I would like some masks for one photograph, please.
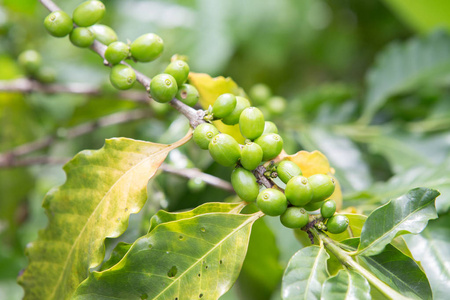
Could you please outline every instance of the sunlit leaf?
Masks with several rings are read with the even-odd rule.
[[[329,275],[327,269],[326,263],[329,257],[329,256],[323,247],[313,246],[309,246],[298,251],[291,259],[285,271],[282,282],[282,299],[286,300],[303,299],[313,300],[321,298],[322,286]]]
[[[251,226],[262,215],[259,213],[249,215],[226,213],[208,213],[189,218],[160,224],[146,235],[136,241],[120,262],[111,268],[102,272],[94,272],[77,289],[74,299],[142,299],[195,299],[199,298],[210,299],[217,299],[229,289],[237,278],[246,254]]]
[[[77,286],[89,275],[89,269],[97,266],[102,262],[104,254],[104,239],[108,237],[116,237],[125,231],[128,224],[129,215],[139,211],[147,199],[146,189],[149,178],[153,176],[169,151],[187,142],[193,133],[189,132],[183,140],[171,145],[165,145],[123,138],[108,139],[101,150],[86,150],[76,155],[64,168],[68,178],[63,185],[51,191],[46,195],[43,205],[47,212],[49,223],[46,229],[40,232],[38,239],[29,246],[26,251],[30,262],[27,268],[19,280],[26,292],[25,299],[69,299]]]
[[[232,79],[221,76],[213,78],[210,75],[202,73],[195,73],[191,72],[189,76],[189,82],[196,87],[199,92],[200,96],[199,102],[203,109],[208,109],[208,107],[214,103],[218,96],[225,93],[231,93],[235,95],[245,96],[244,92]],[[213,121],[214,125],[218,128],[220,132],[229,134],[235,138],[240,143],[244,144],[245,138],[241,134],[238,125],[231,126],[227,125],[220,121]]]
[[[367,219],[363,227],[361,234],[361,242],[358,249],[358,255],[374,255],[380,253],[386,245],[390,243],[396,236],[408,233],[419,233],[426,227],[428,220],[437,218],[435,206],[435,200],[439,193],[438,191],[426,188],[415,188],[399,198],[393,200],[372,212]]]
[[[450,215],[440,216],[439,219],[430,221],[427,227],[418,235],[411,235],[406,237],[408,245],[415,258],[421,262],[430,282],[433,293],[434,299],[446,299],[450,290]]]
[[[359,274],[354,271],[348,270],[340,270],[336,276],[328,278],[325,282],[323,288],[321,299],[324,300],[355,300],[359,299],[363,300],[370,299],[370,288],[369,284],[365,278]]]
[[[391,96],[416,88],[426,82],[429,82],[446,74],[450,71],[450,39],[448,35],[444,34],[434,34],[424,38],[415,38],[403,43],[394,43],[390,45],[378,55],[375,65],[369,72],[367,77],[368,89],[365,101],[365,107],[361,118],[365,123],[370,122],[373,116],[385,103]]]

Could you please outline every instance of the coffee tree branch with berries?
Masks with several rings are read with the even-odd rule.
[[[137,109],[119,112],[66,128],[32,142],[13,147],[0,154],[0,168],[10,169],[38,164],[64,164],[65,183],[47,192],[42,204],[49,223],[24,250],[29,263],[17,278],[26,299],[224,299],[233,286],[245,291],[245,281],[256,285],[241,294],[247,299],[375,299],[440,299],[449,283],[438,286],[437,274],[442,271],[442,278],[450,277],[445,265],[439,271],[425,264],[438,259],[442,249],[418,247],[417,240],[402,237],[413,234],[431,241],[433,228],[441,228],[440,234],[445,235],[447,201],[436,208],[436,200],[448,183],[434,180],[435,173],[425,176],[423,182],[394,177],[390,186],[343,194],[357,175],[339,177],[343,168],[359,158],[351,158],[349,164],[338,156],[347,149],[325,147],[295,127],[294,136],[300,135],[304,144],[318,144],[329,152],[297,150],[290,156],[285,149],[285,140],[291,144],[291,130],[284,122],[296,125],[299,117],[269,121],[269,117],[282,114],[289,105],[284,98],[272,95],[268,86],[255,84],[248,94],[231,79],[192,72],[186,57],[174,53],[162,72],[150,78],[138,70],[138,65],[159,60],[165,48],[163,38],[156,33],[143,33],[133,41],[120,41],[112,28],[99,23],[107,13],[104,2],[93,0],[82,2],[71,12],[62,10],[52,0],[39,0],[49,12],[42,25],[52,37],[65,39],[76,47],[89,49],[102,58],[98,65],[110,68],[109,85],[120,92],[109,91],[91,84],[57,84],[55,72],[46,67],[40,54],[34,50],[23,51],[16,60],[28,78],[0,82],[0,92],[13,93],[75,94],[87,97],[112,96],[142,106]],[[171,142],[159,143],[123,137],[108,138],[99,150],[83,150],[70,159],[50,156],[26,156],[47,148],[60,139],[73,139],[112,125],[123,124],[138,120],[165,117],[169,105],[190,125],[169,132]],[[165,208],[159,180],[170,174],[188,179],[188,186],[195,195],[203,193],[207,185],[223,191],[222,197],[212,197],[187,210],[173,211]],[[369,123],[386,100],[398,90],[393,87],[371,93],[373,99],[356,122],[336,125],[337,130],[353,140],[376,147],[372,139],[381,129]],[[214,175],[188,162],[182,167],[175,166],[177,161],[188,160],[189,155],[198,159],[205,158],[222,170]],[[275,239],[292,240],[289,261],[280,266]],[[429,44],[450,45],[450,40],[437,35],[414,45]],[[168,193],[183,189],[180,185],[169,185]],[[305,101],[302,107],[326,105]],[[332,134],[317,127],[317,132],[326,137]],[[433,252],[419,261],[417,253]],[[127,91],[139,84],[140,91]],[[258,289],[269,292],[260,297]],[[137,225],[132,218],[142,216]],[[334,145],[347,147],[346,141]],[[354,204],[365,197],[368,201]],[[346,113],[335,109],[333,114]]]

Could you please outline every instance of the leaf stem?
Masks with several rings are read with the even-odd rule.
[[[379,279],[369,271],[363,267],[355,261],[330,238],[325,234],[321,232],[314,228],[311,228],[310,230],[316,238],[323,242],[324,245],[344,266],[357,272],[363,276],[374,286],[383,294],[390,299],[395,300],[406,300],[410,298],[405,297],[396,291]]]

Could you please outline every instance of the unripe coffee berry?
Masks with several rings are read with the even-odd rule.
[[[110,44],[107,48],[105,52],[105,58],[109,63],[114,65],[119,63],[129,57],[130,53],[128,45],[122,42],[118,41]]]
[[[262,149],[261,148],[258,144],[254,143],[248,143],[246,144],[245,144],[241,151],[241,157],[240,162],[243,167],[248,170],[253,170],[257,168],[262,161],[263,153]]]
[[[324,202],[321,207],[321,213],[322,217],[327,218],[329,218],[333,216],[336,211],[336,202],[333,200],[329,200],[325,202]]]
[[[112,67],[110,75],[110,80],[113,86],[117,88],[118,89],[123,90],[130,89],[133,85],[136,79],[136,75],[133,69],[130,67],[123,65],[117,65],[113,67]]]
[[[67,35],[71,32],[73,28],[73,24],[72,20],[68,14],[63,11],[54,11],[47,16],[44,21],[44,25],[46,29],[52,36],[57,37],[63,37]]]
[[[335,182],[333,178],[331,176],[323,174],[316,174],[309,177],[308,176],[308,180],[311,186],[313,193],[313,197],[311,201],[314,202],[318,202],[322,201],[326,199],[332,195],[335,189]]]
[[[294,162],[287,160],[282,160],[277,166],[277,173],[279,178],[286,184],[288,183],[290,179],[296,176],[302,175],[302,171],[301,170]]]
[[[312,200],[313,194],[312,189],[307,178],[302,176],[297,176],[290,179],[287,184],[285,190],[285,194],[290,203],[295,206],[303,206],[307,204]]]
[[[217,134],[211,141],[208,148],[211,155],[216,162],[222,165],[227,166],[231,166],[235,165],[238,161],[241,154],[241,150],[239,145],[235,139],[231,136],[227,134]]]
[[[72,44],[78,47],[85,48],[91,46],[95,39],[95,37],[93,33],[87,28],[83,27],[77,27],[72,30],[69,37]]]
[[[52,83],[56,81],[56,73],[55,69],[52,68],[47,66],[42,66],[37,72],[36,77],[40,82],[45,83]]]
[[[73,20],[78,26],[85,27],[93,25],[98,22],[103,18],[105,11],[105,7],[103,3],[99,1],[87,1],[82,3],[74,10],[73,15]]]
[[[226,117],[232,113],[236,106],[237,102],[236,98],[233,94],[229,93],[226,93],[219,96],[214,103],[212,107],[212,111],[214,116],[214,118],[219,119],[225,118]]]
[[[304,208],[296,207],[288,207],[286,211],[280,216],[280,220],[283,225],[289,228],[301,228],[307,225],[309,221],[309,215],[305,210]]]
[[[272,188],[268,188],[259,193],[257,200],[257,205],[261,210],[264,214],[271,216],[277,216],[282,214],[286,211],[287,207],[287,201],[285,195],[281,191]]]
[[[191,178],[188,182],[188,188],[193,192],[199,192],[205,189],[206,185],[206,182],[203,180],[199,178]]]
[[[319,202],[311,202],[305,205],[304,208],[308,211],[314,211],[318,210],[322,206],[325,201],[321,201]]]
[[[250,98],[256,105],[261,105],[265,103],[272,95],[272,93],[270,89],[267,85],[260,83],[258,84],[253,85],[249,92]]]
[[[266,106],[270,114],[277,116],[277,115],[281,115],[286,109],[286,105],[287,107],[286,100],[282,97],[277,96],[270,98],[268,102],[267,101]]]
[[[94,34],[96,40],[97,40],[101,43],[108,46],[109,45],[114,42],[118,40],[118,39],[117,35],[113,29],[108,26],[101,24],[98,24],[91,26],[90,29]]]
[[[163,40],[157,35],[152,33],[148,33],[141,36],[136,39],[130,46],[130,50],[133,57],[137,60],[143,62],[147,62],[152,61],[159,57],[162,53],[164,47]]]
[[[178,86],[180,86],[184,83],[185,83],[188,77],[190,70],[189,66],[188,65],[185,61],[181,60],[175,60],[168,65],[165,70],[164,73],[172,75],[176,80]]]
[[[282,138],[278,134],[270,133],[269,134],[265,134],[256,139],[254,142],[261,146],[262,149],[264,154],[263,155],[263,161],[267,161],[274,158],[280,154],[283,148],[283,142]]]
[[[167,74],[160,74],[153,77],[153,78],[150,84],[150,93],[153,99],[158,102],[162,103],[166,103],[171,101],[176,95],[178,91],[178,87],[175,79],[171,75]]]
[[[234,125],[238,123],[239,123],[239,119],[241,114],[243,110],[249,107],[250,107],[250,103],[248,99],[245,98],[240,96],[236,96],[236,105],[232,112],[227,116],[223,118],[222,122],[225,124],[230,125]]]
[[[248,139],[253,140],[261,136],[264,130],[264,117],[262,113],[258,108],[254,107],[249,107],[244,109],[241,114],[239,119],[239,123],[241,134]]]
[[[265,121],[265,124],[263,134],[274,133],[278,134],[278,129],[276,125],[273,122],[269,121]]]
[[[231,182],[234,189],[237,195],[243,200],[247,202],[251,202],[256,200],[259,193],[259,186],[253,173],[243,168],[236,168],[232,173],[231,178]]]
[[[326,225],[329,232],[333,234],[339,234],[345,231],[347,228],[349,224],[349,220],[346,216],[342,215],[336,215],[328,219],[328,220]]]
[[[219,132],[217,128],[213,125],[208,123],[202,123],[195,128],[193,135],[193,139],[196,144],[202,149],[207,150],[209,145],[209,144],[214,137],[219,134]]]
[[[197,89],[193,86],[189,84],[182,84],[178,91],[176,95],[176,98],[187,105],[192,107],[196,105],[199,100],[199,93]]]
[[[42,58],[40,54],[37,51],[33,50],[26,50],[19,55],[18,60],[19,65],[23,68],[26,73],[32,75],[36,74],[41,67],[42,65]]]

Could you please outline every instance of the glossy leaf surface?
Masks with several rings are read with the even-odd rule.
[[[370,299],[370,287],[368,281],[362,276],[354,271],[348,270],[340,270],[337,275],[332,277],[328,278],[324,284],[322,293],[321,300],[363,300]]]
[[[329,256],[323,247],[313,246],[309,246],[298,251],[290,260],[284,274],[282,282],[282,299],[287,300],[305,299],[312,300],[321,298],[322,286],[329,275],[327,269],[326,263],[329,257]]]
[[[372,212],[367,219],[361,233],[361,242],[358,249],[358,254],[367,256],[380,253],[396,236],[408,233],[419,233],[426,227],[428,220],[437,218],[435,206],[435,200],[439,193],[438,191],[425,188],[417,188],[410,191],[406,194],[398,198],[393,200]]]

